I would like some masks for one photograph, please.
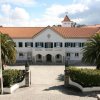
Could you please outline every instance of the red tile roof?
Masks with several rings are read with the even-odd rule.
[[[8,36],[11,36],[13,38],[31,38],[37,34],[39,33],[37,32],[39,32],[43,29],[45,28],[43,27],[0,27],[0,32],[5,33],[10,35]]]
[[[99,28],[81,28],[69,27],[71,28],[67,27],[68,28],[64,27],[55,27],[54,29],[61,35],[65,38],[87,38],[91,36],[99,31]]]
[[[30,38],[34,37],[39,34],[42,32],[40,31],[43,31],[48,28],[53,30],[54,31],[58,34],[62,36],[64,38],[88,38],[97,32],[100,32],[100,28],[89,28],[91,27],[87,28],[89,27],[82,28],[78,28],[64,27],[51,27],[47,26],[49,27],[0,27],[0,32],[8,34],[10,37],[15,38]]]

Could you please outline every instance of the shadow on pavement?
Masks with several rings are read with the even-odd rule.
[[[83,93],[77,88],[72,86],[66,87],[63,85],[59,85],[57,86],[53,86],[43,90],[43,91],[47,91],[56,90],[61,92],[67,95],[71,95],[83,97],[87,96],[88,97],[92,97],[96,98],[97,94],[100,94],[100,92],[87,92]]]
[[[72,86],[65,87],[64,85],[56,85],[54,86],[53,86],[43,90],[43,91],[47,91],[56,90],[67,95],[74,95],[75,96],[86,97],[84,96],[88,97],[92,97],[96,98],[97,94],[100,94],[100,90],[99,92],[88,92],[82,93],[81,90],[76,87]],[[64,76],[65,75],[62,74],[58,75],[58,76],[57,80],[62,81],[64,81]]]
[[[59,74],[57,80],[62,81],[64,81],[64,74],[60,74],[60,76]]]

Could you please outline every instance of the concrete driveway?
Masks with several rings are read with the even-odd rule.
[[[30,87],[21,88],[17,90],[12,94],[10,94],[0,95],[0,100],[97,100],[96,97],[96,93],[92,92],[93,93],[84,93],[84,94],[79,91],[80,90],[70,88],[66,88],[62,85],[64,84],[63,78],[64,70],[64,66],[43,66],[37,65],[39,66],[30,66],[31,74],[31,83],[32,83]],[[24,66],[16,66],[18,67],[13,66],[11,67],[6,67],[9,68],[24,69]]]

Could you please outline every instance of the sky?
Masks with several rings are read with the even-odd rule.
[[[61,24],[61,22],[66,14],[68,15],[70,19],[78,24],[83,24],[87,25],[100,24],[100,0],[0,0],[0,25],[5,26],[25,27],[46,26],[51,25],[49,26]]]

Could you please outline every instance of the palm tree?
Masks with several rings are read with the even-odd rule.
[[[100,69],[100,33],[96,33],[98,34],[93,35],[86,43],[83,49],[83,56],[82,60],[86,63],[95,64],[97,69]]]
[[[1,57],[2,65],[3,69],[4,69],[3,65],[7,63],[11,64],[15,62],[16,60],[16,53],[15,44],[13,40],[11,40],[13,39],[9,37],[9,35],[1,33],[0,32],[0,36],[1,40],[0,38],[1,46]]]

